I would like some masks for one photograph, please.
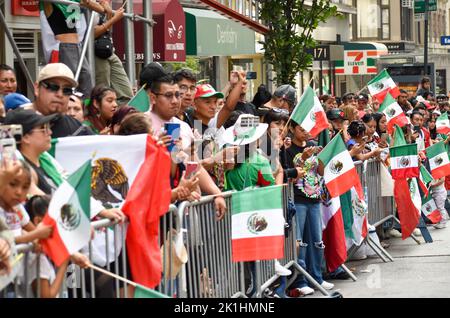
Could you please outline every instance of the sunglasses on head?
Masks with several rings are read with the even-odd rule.
[[[57,84],[44,81],[42,81],[41,84],[43,87],[50,91],[55,93],[62,89],[62,91],[63,95],[68,96],[72,95],[73,93],[73,88],[71,87],[63,87]]]

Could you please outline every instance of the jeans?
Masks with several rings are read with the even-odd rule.
[[[324,245],[322,239],[322,218],[320,208],[320,203],[311,203],[296,203],[296,213],[297,239],[300,243],[298,260],[298,264],[304,268],[320,285],[323,282],[321,264],[322,266]],[[305,278],[302,274],[293,285],[298,288],[304,287],[308,285]]]
[[[113,88],[117,94],[117,98],[119,103],[125,103],[129,101],[133,96],[131,85],[123,66],[119,58],[115,53],[107,59],[95,57],[95,79],[96,85],[103,84]]]

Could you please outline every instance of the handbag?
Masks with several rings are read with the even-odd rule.
[[[94,44],[94,52],[97,57],[104,59],[106,59],[112,56],[113,52],[113,45],[110,32],[108,31],[107,31],[97,38],[95,39]],[[101,16],[99,21],[99,25],[103,24],[105,21],[105,17]]]

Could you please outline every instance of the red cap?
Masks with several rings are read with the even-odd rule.
[[[202,85],[197,85],[196,89],[196,93],[194,98],[205,98],[213,96],[220,98],[224,98],[224,96],[221,92],[217,92],[210,84],[200,84]]]

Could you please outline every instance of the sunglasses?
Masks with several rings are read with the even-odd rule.
[[[275,108],[273,108],[270,110],[276,113],[280,113],[284,114],[289,115],[289,111],[285,109]]]
[[[62,89],[62,91],[63,95],[68,96],[72,95],[73,93],[73,88],[71,87],[63,87],[57,84],[43,81],[42,83],[41,81],[41,85],[48,90],[55,93]]]
[[[171,100],[175,97],[177,99],[179,99],[181,96],[180,92],[176,91],[178,92],[172,93],[164,93],[164,94],[153,92],[155,95],[160,96],[164,96],[166,99]]]

